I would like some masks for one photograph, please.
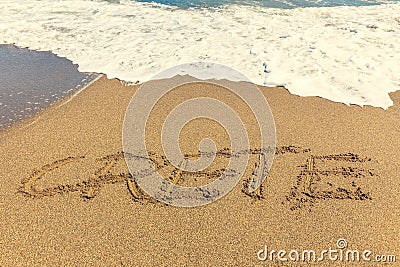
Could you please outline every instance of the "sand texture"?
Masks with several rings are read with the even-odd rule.
[[[345,238],[350,249],[368,249],[375,253],[400,255],[400,93],[391,93],[395,105],[386,110],[370,107],[347,106],[316,97],[300,97],[289,94],[284,88],[260,88],[268,101],[275,119],[277,138],[277,147],[273,164],[267,179],[258,191],[251,193],[246,190],[249,175],[258,169],[254,161],[258,150],[249,151],[252,159],[242,180],[228,195],[210,205],[194,208],[178,208],[158,202],[138,187],[126,166],[121,142],[124,114],[130,100],[138,86],[124,86],[118,81],[102,77],[64,105],[54,105],[43,112],[0,133],[0,233],[0,266],[83,266],[306,266],[307,263],[259,261],[256,253],[266,245],[273,250],[312,249],[317,251],[336,247],[336,240]],[[164,97],[149,120],[147,144],[154,164],[165,177],[177,184],[190,185],[207,183],[218,177],[229,159],[229,138],[221,125],[200,118],[182,130],[181,149],[190,157],[196,158],[198,143],[206,136],[215,141],[218,152],[214,163],[204,171],[195,174],[183,172],[167,163],[160,147],[160,123],[172,106],[201,92],[234,104],[236,98],[207,85],[186,86]],[[248,110],[239,103],[236,108],[249,126],[249,137],[258,135]],[[349,263],[324,260],[320,266],[349,266]],[[256,140],[250,143],[255,150],[258,144]]]

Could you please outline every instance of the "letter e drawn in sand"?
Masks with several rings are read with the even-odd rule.
[[[301,171],[297,178],[296,184],[290,189],[290,194],[286,196],[286,200],[290,203],[290,209],[295,210],[303,208],[309,208],[319,201],[324,200],[356,200],[363,201],[372,199],[370,192],[364,192],[359,184],[366,183],[368,179],[376,175],[375,170],[372,165],[376,162],[369,158],[363,158],[356,154],[350,153],[344,154],[337,154],[318,156],[320,155],[310,155],[304,164],[300,166]]]

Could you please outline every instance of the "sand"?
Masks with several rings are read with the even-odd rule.
[[[284,88],[260,88],[268,101],[275,119],[277,138],[277,150],[270,173],[261,190],[251,195],[246,190],[246,178],[254,169],[254,162],[250,164],[241,182],[225,197],[209,205],[193,208],[179,208],[157,202],[137,187],[124,162],[121,143],[124,114],[130,100],[138,86],[124,86],[118,81],[102,77],[64,105],[56,104],[37,115],[0,132],[0,197],[1,217],[0,266],[30,265],[43,266],[55,265],[78,266],[82,265],[107,266],[306,266],[307,262],[278,262],[275,254],[275,261],[257,259],[257,252],[267,246],[272,250],[312,250],[337,249],[337,240],[343,238],[347,241],[348,249],[371,250],[373,254],[400,255],[400,196],[400,92],[390,94],[396,105],[386,110],[370,107],[348,106],[316,97],[300,97],[289,94]],[[186,153],[196,153],[195,144],[205,136],[211,136],[221,151],[228,146],[227,136],[223,129],[204,120],[199,120],[184,130],[181,145]],[[195,178],[183,173],[176,174],[169,165],[160,171],[166,175],[174,173],[172,180],[181,185],[210,182],[226,164],[226,158],[218,157],[215,164]],[[159,128],[151,126],[149,132],[148,144],[157,163],[162,161],[158,138]],[[167,104],[177,100],[172,94],[159,109],[151,122],[156,125]],[[319,266],[348,266],[349,263],[324,259]],[[184,97],[195,96],[196,91],[188,87],[179,93]],[[224,93],[216,91],[216,96],[225,97]],[[203,86],[205,91],[214,89]]]

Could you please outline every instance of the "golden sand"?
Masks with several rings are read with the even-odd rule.
[[[284,88],[260,88],[268,101],[275,119],[277,134],[277,150],[271,170],[261,189],[253,194],[246,190],[246,179],[257,166],[251,161],[241,182],[226,196],[210,205],[193,208],[178,208],[160,203],[144,193],[135,183],[124,162],[121,143],[124,114],[137,86],[124,86],[118,81],[103,77],[65,104],[54,106],[29,119],[1,132],[0,199],[1,215],[0,266],[30,265],[45,266],[67,265],[122,266],[300,266],[308,263],[259,261],[256,253],[266,245],[273,250],[309,249],[317,251],[336,247],[337,239],[345,238],[350,249],[370,250],[375,254],[400,255],[400,149],[400,93],[390,94],[396,105],[386,110],[370,107],[348,106],[315,97],[300,97],[289,94]],[[170,104],[208,90],[214,97],[229,98],[224,92],[201,86],[195,90],[187,87],[185,93],[167,95],[150,120],[148,146],[153,152],[152,157],[162,173],[177,184],[204,184],[217,177],[226,165],[224,154],[229,144],[226,133],[220,125],[201,120],[194,121],[191,127],[183,128],[181,146],[183,151],[195,157],[198,141],[207,136],[216,142],[219,153],[215,163],[203,172],[194,175],[182,172],[165,164],[158,137],[161,128],[157,127]],[[348,267],[350,263],[325,260],[319,265]],[[251,137],[257,135],[257,129],[251,129],[251,117],[247,117]],[[239,112],[247,112],[244,107],[238,105]]]

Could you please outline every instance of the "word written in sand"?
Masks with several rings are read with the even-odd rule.
[[[78,192],[83,199],[94,199],[104,186],[112,184],[125,184],[129,191],[134,201],[144,204],[151,203],[163,204],[147,194],[138,186],[136,178],[145,177],[156,171],[164,173],[167,179],[175,184],[184,184],[187,180],[209,182],[215,180],[228,170],[216,167],[210,170],[205,170],[197,172],[190,172],[181,170],[170,163],[165,156],[154,153],[148,153],[148,157],[138,156],[122,152],[113,154],[98,158],[94,160],[99,166],[88,178],[71,183],[57,184],[43,188],[38,186],[38,183],[43,181],[57,171],[61,171],[70,164],[80,164],[92,168],[93,164],[83,164],[91,159],[84,156],[67,157],[45,165],[35,171],[27,178],[22,180],[22,186],[17,190],[27,196],[35,198],[42,197],[47,197],[74,192]],[[346,154],[322,156],[310,155],[311,150],[295,146],[283,146],[275,149],[275,156],[279,157],[289,154],[297,154],[307,156],[306,163],[301,166],[301,170],[294,185],[286,199],[290,204],[291,210],[312,206],[317,200],[338,199],[366,200],[371,199],[370,193],[364,193],[360,187],[356,185],[356,181],[374,175],[373,169],[365,169],[351,165],[369,162],[372,160],[350,153]],[[254,201],[266,199],[265,182],[253,193],[250,189],[251,176],[243,179],[242,188],[242,193]],[[213,153],[216,159],[226,159],[246,155],[259,157],[263,151],[259,149],[251,149],[234,153],[232,153],[226,148]],[[153,164],[153,168],[139,170],[133,173],[128,172],[124,160],[125,156],[133,160],[142,160],[149,161]],[[264,175],[265,167],[261,156],[251,169],[253,175]],[[185,158],[196,159],[205,152],[200,152],[192,155],[185,155]],[[344,180],[347,186],[338,185],[337,180]]]

